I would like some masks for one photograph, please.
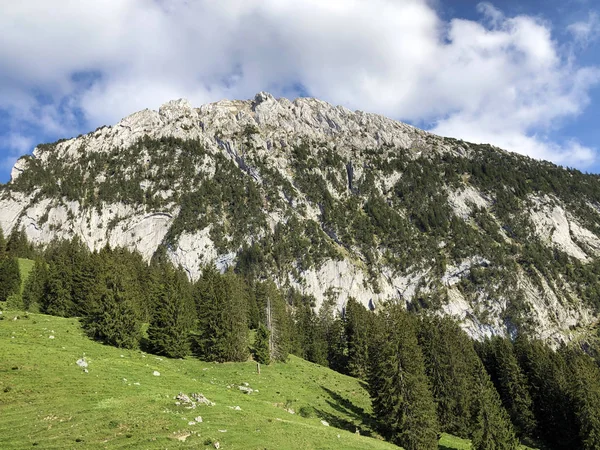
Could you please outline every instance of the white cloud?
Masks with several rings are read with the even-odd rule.
[[[31,138],[15,133],[11,133],[2,137],[6,143],[6,147],[11,150],[0,158],[0,168],[7,169],[12,168],[19,157],[28,152],[32,148],[33,142]]]
[[[595,41],[600,35],[600,20],[597,13],[593,12],[589,12],[587,20],[575,22],[569,25],[567,29],[573,36],[577,44],[578,44],[584,47],[588,46],[591,42]]]
[[[561,46],[553,39],[551,25],[529,16],[508,17],[490,2],[478,5],[481,22],[455,19],[445,23],[427,0],[331,0],[327,1],[255,0],[187,1],[107,0],[96,2],[31,0],[4,5],[0,23],[3,44],[0,48],[0,109],[8,110],[14,126],[37,123],[46,132],[78,133],[77,111],[83,113],[89,128],[118,121],[121,117],[146,107],[155,108],[170,98],[188,97],[195,105],[224,98],[249,98],[262,89],[277,94],[289,93],[292,86],[300,84],[313,96],[352,108],[377,112],[406,121],[433,123],[434,132],[496,145],[560,163],[582,166],[595,161],[595,152],[568,138],[556,143],[547,138],[567,119],[575,117],[586,108],[590,88],[600,80],[598,68],[578,67],[570,56],[561,54]],[[591,14],[589,20],[568,28],[576,40],[590,39],[598,18]]]

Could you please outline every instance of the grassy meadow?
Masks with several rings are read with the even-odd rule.
[[[377,433],[370,415],[370,400],[363,382],[290,355],[288,362],[262,366],[260,375],[254,362],[217,364],[204,362],[194,358],[174,359],[159,357],[136,350],[124,350],[106,346],[88,339],[82,332],[78,320],[12,310],[0,305],[0,449],[40,448],[45,449],[107,448],[173,449],[178,448],[214,448],[229,449],[390,449],[398,447],[384,441]],[[174,398],[181,392],[187,394],[200,393],[213,402],[214,406],[200,405],[191,410]],[[470,449],[469,442],[450,435],[442,435],[440,449]],[[30,260],[19,260],[24,281],[33,264]],[[238,388],[247,385],[255,391],[247,395]],[[88,368],[81,368],[76,362],[84,358]]]

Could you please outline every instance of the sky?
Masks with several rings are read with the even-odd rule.
[[[0,182],[8,181],[12,165],[22,155],[30,153],[37,144],[87,133],[145,108],[156,109],[169,99],[186,98],[195,106],[223,99],[247,99],[264,90],[278,97],[311,96],[356,110],[378,113],[442,135],[485,143],[588,172],[600,173],[600,9],[598,0],[498,0],[490,2],[459,0],[98,0],[91,2],[76,0],[0,0]]]

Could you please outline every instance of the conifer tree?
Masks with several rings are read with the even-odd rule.
[[[347,348],[346,336],[344,330],[344,324],[342,319],[337,311],[335,316],[326,322],[324,329],[327,343],[327,359],[329,368],[338,372],[346,374],[348,365]]]
[[[514,354],[512,344],[507,338],[495,337],[488,340],[480,345],[482,360],[499,394],[503,404],[510,416],[512,422],[515,426],[517,432],[521,435],[533,437],[536,425],[532,407],[532,401],[529,392],[529,383],[521,369]]]
[[[537,434],[550,448],[565,449],[581,448],[578,427],[572,398],[569,392],[569,385],[567,368],[563,356],[538,340],[529,340],[523,336],[517,336],[514,348],[519,364],[529,381],[534,413],[537,424]]]
[[[225,285],[226,296],[223,305],[221,318],[223,323],[221,338],[219,345],[220,352],[224,360],[231,361],[243,361],[247,360],[249,353],[248,332],[249,334],[248,321],[248,288],[242,278],[229,271],[223,275],[222,279]]]
[[[347,349],[342,320],[337,309],[337,297],[332,289],[325,292],[325,298],[319,309],[316,322],[314,324],[315,328],[314,333],[322,339],[325,347],[326,365],[334,370],[342,373],[346,373],[347,359]]]
[[[474,407],[475,410],[473,432],[471,438],[471,442],[473,450],[517,450],[519,447],[519,443],[514,432],[513,427],[508,414],[502,406],[500,398],[481,362],[478,368],[474,386],[479,393],[476,397]]]
[[[600,370],[592,358],[577,349],[564,350],[569,373],[570,393],[573,399],[575,414],[577,418],[581,448],[585,450],[600,449]]]
[[[141,337],[141,328],[142,324],[139,312],[136,307],[135,300],[127,289],[123,279],[116,273],[105,273],[103,278],[105,285],[103,291],[98,300],[87,316],[82,319],[82,325],[89,336],[106,344],[121,348],[137,348]]]
[[[34,258],[34,253],[33,246],[29,242],[23,229],[21,228],[14,227],[6,242],[6,250],[10,255],[14,257],[27,258]]]
[[[472,414],[474,398],[480,393],[474,389],[474,378],[479,362],[474,350],[470,339],[451,318],[422,317],[418,333],[419,343],[422,349],[425,361],[426,372],[431,384],[434,397],[436,403],[438,420],[443,431],[465,438],[470,436],[472,429]]]
[[[36,310],[42,304],[44,296],[46,292],[48,279],[48,270],[47,263],[41,258],[36,258],[34,266],[29,275],[25,283],[23,293],[22,295],[23,299],[24,308],[29,311]]]
[[[65,246],[66,256],[71,265],[71,295],[74,305],[74,314],[78,316],[82,316],[86,315],[96,302],[100,293],[98,279],[98,256],[90,253],[88,249],[78,238],[75,238]]]
[[[21,279],[18,261],[15,257],[6,257],[0,261],[0,301],[6,301],[11,295],[20,293]]]
[[[6,242],[3,231],[2,232],[2,227],[0,227],[0,260],[1,262],[4,258],[6,254]]]
[[[193,302],[189,283],[186,276],[182,271],[166,268],[163,272],[160,283],[155,289],[156,298],[155,303],[155,310],[148,329],[148,344],[153,353],[173,358],[182,358],[190,354],[190,332],[195,322],[196,313]]]
[[[254,357],[256,361],[262,364],[268,365],[271,361],[270,342],[270,333],[267,327],[262,323],[260,323],[256,332],[256,336],[254,346]]]
[[[198,322],[199,326],[196,343],[199,356],[207,360],[216,361],[243,361],[247,359],[248,353],[247,288],[241,278],[229,272],[222,276],[214,267],[205,267],[202,275],[194,289],[194,295],[198,316]]]
[[[270,280],[256,283],[254,294],[255,301],[258,309],[260,323],[264,324],[269,332],[269,339],[268,343],[269,353],[269,359],[277,361],[285,361],[291,348],[291,320],[283,297],[273,282]]]
[[[372,367],[370,367],[369,382],[374,414],[392,441],[408,450],[438,449],[438,428],[434,403],[425,372],[423,357],[417,342],[413,320],[400,305],[388,305],[378,323],[382,330],[376,339],[377,352],[371,354]]]
[[[258,329],[260,322],[260,314],[256,296],[256,290],[254,287],[253,289],[249,289],[248,294],[248,324],[249,328],[254,330]]]
[[[62,256],[50,262],[48,269],[48,274],[45,291],[40,305],[42,312],[53,315],[67,317],[75,315],[76,307],[72,299],[71,272],[71,266]]]
[[[371,317],[371,313],[361,304],[351,297],[346,304],[343,318],[345,339],[347,343],[347,371],[349,375],[365,380],[367,376],[368,370],[369,355],[368,353]]]
[[[318,315],[314,312],[313,305],[309,298],[303,297],[297,297],[295,301],[293,317],[294,317],[294,353],[298,356],[309,361],[325,366],[329,363],[327,359],[328,353],[327,342]]]

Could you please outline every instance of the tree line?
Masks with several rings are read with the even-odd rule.
[[[496,337],[476,343],[452,319],[439,317],[421,309],[418,314],[393,301],[374,313],[352,298],[339,312],[333,294],[317,310],[314,298],[292,290],[282,291],[269,279],[260,279],[249,270],[219,272],[213,267],[204,267],[200,279],[192,283],[184,270],[174,267],[160,251],[148,264],[139,254],[120,248],[91,252],[77,239],[53,242],[42,251],[31,247],[20,231],[6,239],[0,234],[0,302],[12,297],[23,309],[66,317],[79,317],[87,336],[112,346],[139,349],[178,359],[192,355],[208,361],[245,361],[252,357],[262,364],[285,360],[290,353],[365,381],[372,399],[373,414],[386,438],[408,450],[436,448],[442,431],[471,440],[474,449],[517,449],[519,441],[552,449],[600,449],[600,373],[594,348],[562,347],[555,351],[542,342],[519,335],[512,339]],[[35,264],[22,289],[17,256],[35,257]]]

